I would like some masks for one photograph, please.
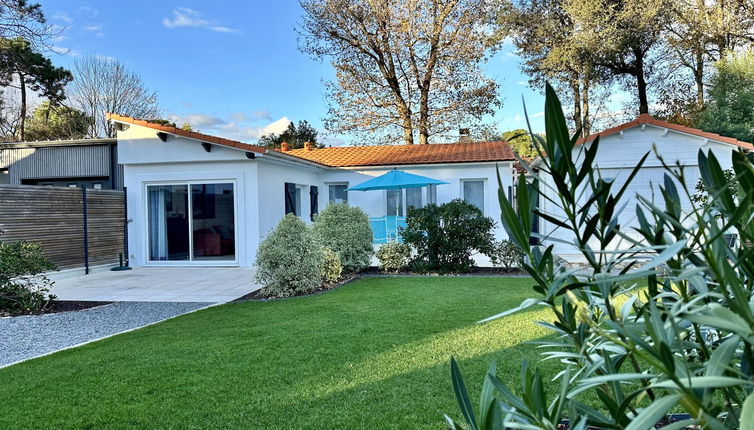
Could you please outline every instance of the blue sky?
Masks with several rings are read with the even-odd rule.
[[[322,118],[327,114],[322,81],[332,79],[333,71],[328,62],[319,62],[298,51],[296,26],[300,21],[301,11],[297,0],[263,1],[143,1],[111,2],[68,0],[41,2],[49,23],[66,27],[54,44],[62,54],[52,54],[53,61],[58,65],[71,66],[75,57],[91,54],[117,58],[139,73],[147,86],[157,91],[164,116],[180,121],[187,120],[201,131],[229,138],[253,142],[261,133],[278,130],[290,121],[307,120],[319,129],[323,129]],[[487,122],[496,124],[501,131],[525,126],[521,98],[525,98],[536,129],[541,130],[543,97],[526,86],[526,77],[521,74],[517,58],[509,46],[505,46],[485,66],[488,75],[499,83],[504,104]],[[348,136],[325,135],[331,144],[341,144]]]

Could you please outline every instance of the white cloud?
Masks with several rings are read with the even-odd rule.
[[[209,30],[217,32],[228,33],[240,33],[240,31],[241,30],[223,26],[211,26],[206,28],[210,29]]]
[[[532,118],[537,118],[544,117],[544,114],[543,110],[532,115]]]
[[[264,121],[271,122],[272,118],[269,111],[263,110],[257,110],[249,113],[241,112],[236,112],[231,114],[229,117],[235,121],[246,122],[253,122]]]
[[[224,125],[226,121],[218,117],[209,115],[196,113],[197,114],[179,115],[171,115],[170,120],[174,122],[179,126],[185,123],[189,123],[195,129],[209,129]]]
[[[273,121],[267,111],[261,110],[249,113],[237,112],[224,117],[198,113],[184,114],[180,115],[174,114],[167,117],[178,126],[188,123],[197,131],[229,139],[255,143],[261,136],[271,134],[280,134],[287,128],[290,121],[286,116]],[[266,121],[265,125],[254,125],[254,122]]]
[[[227,33],[239,33],[241,30],[221,25],[217,21],[205,19],[200,12],[186,7],[178,7],[172,11],[172,18],[163,18],[161,22],[166,28],[187,27],[194,27],[205,28],[212,31]]]
[[[89,24],[91,25],[86,25],[82,27],[82,30],[87,31],[97,32],[102,30],[102,25],[98,24]]]
[[[62,55],[70,55],[76,57],[81,56],[83,55],[81,51],[62,46],[56,45],[50,47],[51,50],[57,54]]]
[[[82,13],[88,14],[92,16],[95,16],[99,14],[99,11],[95,8],[88,6],[82,6],[77,9],[77,12]]]
[[[73,18],[71,16],[64,12],[57,12],[52,15],[52,18],[58,20],[66,22],[67,24],[71,24],[73,22]]]
[[[285,131],[288,126],[291,122],[287,117],[283,117],[261,128],[261,135],[276,134],[280,134]]]

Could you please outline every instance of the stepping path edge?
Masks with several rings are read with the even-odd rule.
[[[2,369],[28,361],[58,353],[67,350],[76,348],[116,336],[131,332],[176,318],[203,310],[213,307],[225,304],[227,303],[206,303],[206,305],[180,314],[168,317],[142,325],[96,338],[90,339],[86,341],[30,357],[25,358],[6,364],[0,365],[0,369]],[[83,312],[115,305],[119,302],[115,302],[109,304],[85,309],[78,311],[69,311],[72,312]],[[33,316],[21,316],[21,318],[28,317],[35,317]],[[20,318],[18,317],[6,317],[9,318]]]

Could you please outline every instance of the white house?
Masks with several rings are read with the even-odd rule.
[[[631,233],[631,227],[638,225],[635,210],[637,193],[650,199],[654,196],[654,203],[660,207],[664,207],[658,186],[662,184],[665,171],[655,153],[655,148],[667,165],[673,165],[679,162],[683,165],[688,188],[693,191],[699,178],[698,153],[700,149],[714,153],[723,168],[727,169],[731,167],[731,152],[741,149],[748,152],[754,150],[754,144],[655,119],[645,113],[634,120],[606,130],[583,139],[580,143],[588,145],[599,135],[600,139],[598,154],[593,164],[603,178],[613,178],[619,187],[624,183],[633,167],[638,163],[645,153],[650,152],[650,155],[628,189],[626,199],[618,205],[628,203],[619,216],[622,233]],[[575,248],[552,239],[573,240],[566,232],[554,225],[542,220],[539,226],[544,245],[554,244],[554,253],[569,261],[578,261],[582,258]],[[561,212],[545,199],[541,199],[540,207],[544,212],[553,214],[557,217]],[[555,192],[549,187],[541,186],[542,190],[551,198],[556,198]],[[688,209],[690,204],[689,199],[683,195],[681,203],[683,209]],[[579,145],[574,150],[574,158],[580,150]]]
[[[507,142],[496,142],[356,147],[309,148],[279,151],[112,114],[107,117],[116,125],[118,137],[118,159],[124,170],[124,184],[127,191],[129,254],[131,265],[195,265],[252,266],[259,243],[287,212],[292,212],[308,221],[331,201],[347,200],[349,204],[363,208],[372,218],[375,240],[378,244],[391,229],[386,215],[405,216],[406,206],[419,206],[430,202],[443,203],[460,197],[480,207],[485,214],[498,221],[500,212],[497,196],[497,174],[498,170],[507,191],[511,188],[515,158]],[[344,190],[394,168],[444,181],[449,184],[415,190],[357,192]],[[506,236],[499,224],[495,234],[500,240]]]

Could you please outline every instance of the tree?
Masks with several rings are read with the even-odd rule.
[[[754,139],[754,51],[748,50],[737,54],[732,54],[715,63],[715,71],[709,91],[709,100],[696,121],[695,126],[709,132],[712,132],[750,142]]]
[[[578,38],[577,29],[567,9],[567,0],[534,0],[508,4],[500,10],[497,19],[498,29],[496,37],[498,41],[512,40],[517,49],[519,55],[523,60],[522,69],[530,78],[530,83],[536,87],[543,88],[546,81],[561,89],[561,93],[568,95],[573,107],[570,113],[575,129],[581,129],[584,135],[589,135],[591,124],[590,102],[593,90],[599,85],[606,83],[606,76],[597,68],[595,54]]]
[[[649,112],[648,79],[654,70],[656,57],[652,57],[650,51],[662,42],[662,30],[666,27],[669,17],[669,0],[565,0],[565,8],[578,31],[574,34],[579,43],[586,51],[594,53],[596,65],[611,77],[628,77],[627,86],[633,89],[638,100],[640,114]]]
[[[333,132],[359,134],[369,140],[384,143],[402,139],[404,144],[413,144],[416,132],[421,144],[429,143],[433,136],[444,133],[466,122],[480,119],[499,103],[496,83],[484,77],[480,65],[485,59],[489,39],[485,26],[491,15],[490,8],[484,0],[382,0],[378,1],[356,0],[301,0],[304,11],[301,50],[318,59],[329,58],[336,72],[336,82],[326,83],[330,105],[326,127]]]
[[[87,128],[92,120],[82,112],[72,108],[64,106],[56,106],[47,101],[45,101],[35,108],[33,114],[29,117],[26,129],[26,140],[33,140],[79,139],[86,136]]]
[[[306,120],[298,121],[298,127],[294,122],[290,122],[284,132],[279,135],[273,133],[262,136],[259,140],[259,144],[271,148],[279,148],[283,142],[287,142],[290,149],[303,148],[306,141],[316,146],[324,146],[318,144],[317,139],[318,132]]]
[[[29,42],[20,38],[13,39],[0,39],[0,85],[7,87],[13,87],[18,89],[20,93],[20,121],[19,138],[25,141],[25,124],[27,113],[27,89],[37,93],[54,105],[58,104],[65,99],[64,87],[72,78],[71,72],[63,68],[54,66],[50,60],[34,50]]]
[[[27,41],[35,48],[41,48],[46,47],[49,40],[53,37],[59,35],[60,31],[58,27],[47,24],[46,20],[40,4],[36,3],[29,3],[28,0],[0,0],[0,38],[10,39],[21,38]]]
[[[521,129],[517,129],[515,130],[509,131],[502,133],[502,139],[509,143],[513,150],[523,159],[527,161],[533,160],[538,154],[531,137],[527,130]]]
[[[672,0],[670,4],[670,15],[663,32],[667,54],[663,53],[668,71],[658,84],[660,91],[658,99],[670,105],[670,117],[691,117],[704,107],[706,88],[708,84],[709,66],[730,51],[750,43],[754,38],[754,16],[751,5],[746,2],[719,0]]]
[[[122,63],[115,59],[90,56],[82,58],[77,58],[74,63],[74,80],[69,91],[72,106],[82,111],[92,119],[87,132],[89,137],[115,137],[115,130],[105,117],[105,113],[113,113],[138,118],[158,118],[160,114],[156,92],[147,89],[139,75],[135,72],[130,70]]]

